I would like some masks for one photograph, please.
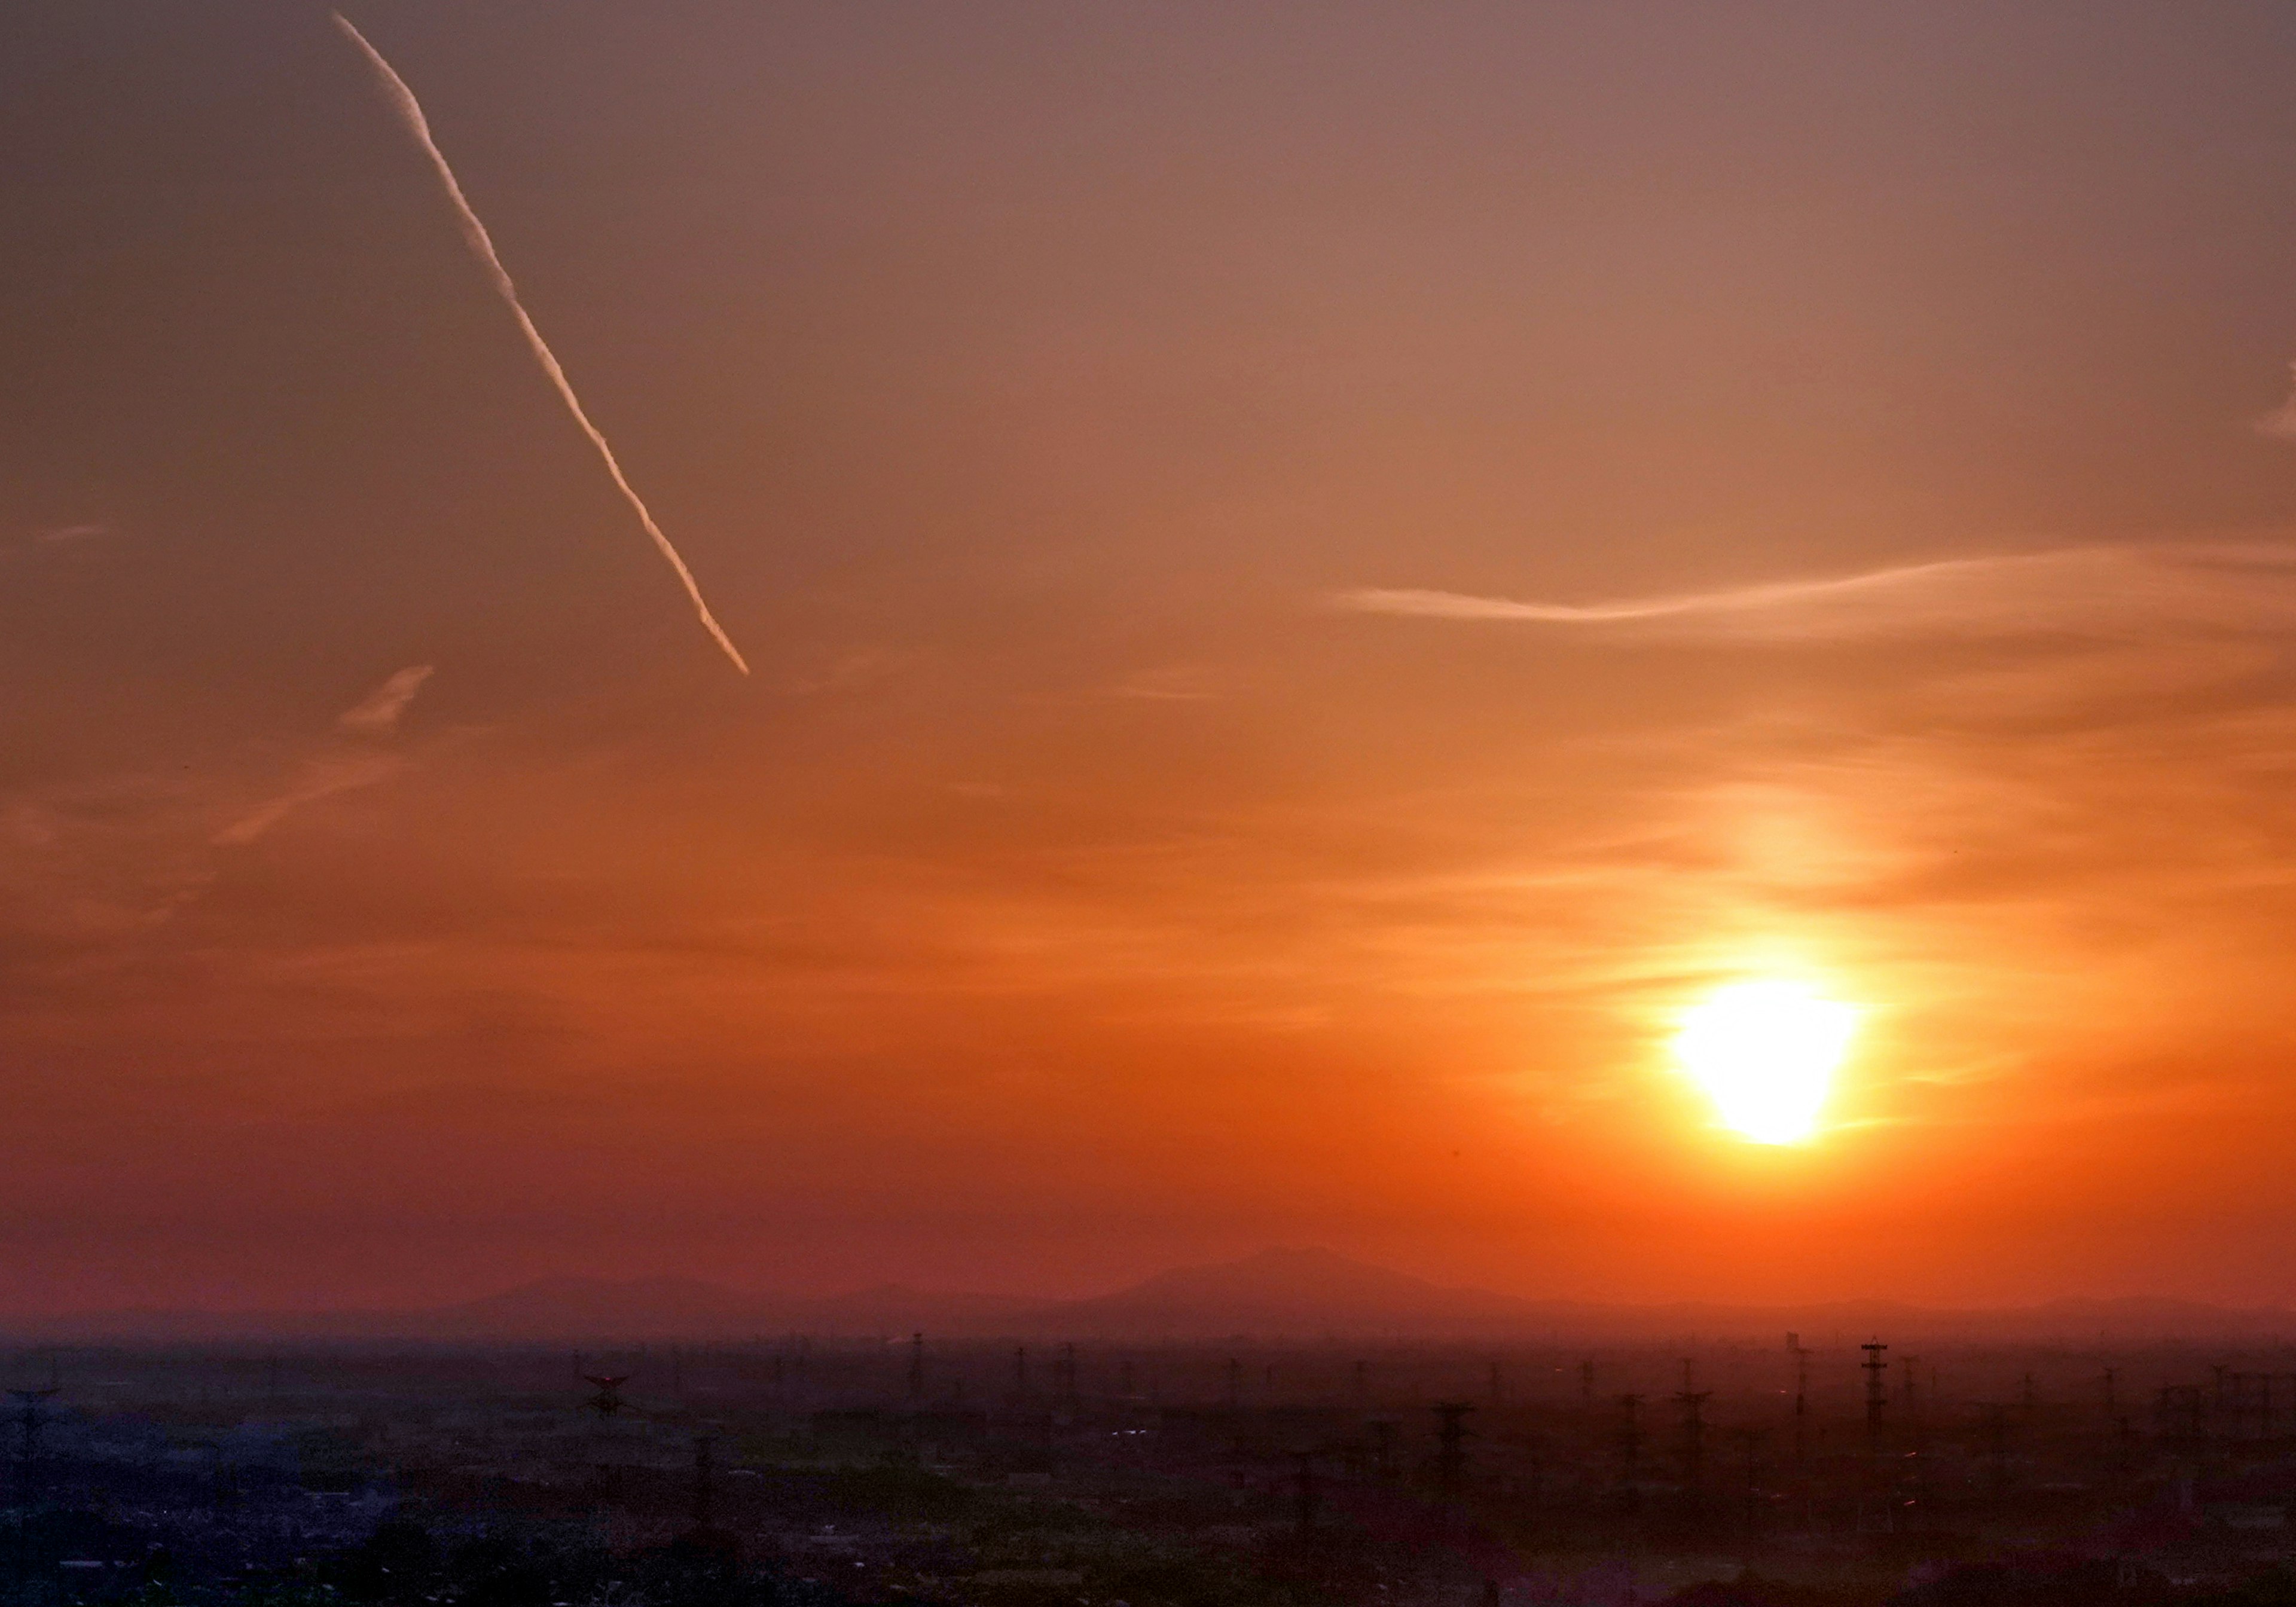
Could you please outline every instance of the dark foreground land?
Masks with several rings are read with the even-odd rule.
[[[1703,1343],[1627,1349],[1249,1342],[1178,1346],[784,1338],[697,1347],[24,1349],[10,1357],[0,1584],[15,1602],[472,1603],[474,1607],[680,1607],[680,1603],[983,1603],[994,1607],[1206,1607],[1252,1603],[1705,1603],[1813,1607],[2296,1603],[2296,1352],[2163,1346],[2131,1352],[1927,1347],[1927,1354]]]

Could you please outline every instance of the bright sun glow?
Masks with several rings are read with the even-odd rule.
[[[1783,1145],[1810,1135],[1857,1028],[1859,1012],[1852,1005],[1824,998],[1805,985],[1783,980],[1760,980],[1726,985],[1685,1013],[1672,1048],[1683,1069],[1701,1085],[1713,1102],[1723,1125],[1758,1143]]]

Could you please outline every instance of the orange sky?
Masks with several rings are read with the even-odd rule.
[[[2296,344],[2296,24],[2276,5],[2060,4],[846,8],[375,0],[352,15],[406,77],[575,383],[758,673],[730,671],[539,376],[414,152],[321,10],[45,0],[0,26],[0,1307],[431,1300],[580,1267],[821,1291],[878,1281],[1080,1294],[1177,1260],[1307,1242],[1524,1293],[1620,1299],[1899,1297],[1948,1303],[2146,1291],[2251,1302],[2292,1298],[2289,963],[2296,918],[2296,447],[2268,430]],[[1721,1134],[1664,1052],[1675,1013],[1720,981],[1799,972],[1871,1012],[1818,1140],[1782,1151]]]

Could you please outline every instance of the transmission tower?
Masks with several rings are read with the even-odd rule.
[[[1870,1340],[1860,1346],[1866,1358],[1860,1365],[1866,1375],[1866,1416],[1868,1455],[1878,1460],[1882,1451],[1884,1414],[1887,1403],[1887,1344]]]

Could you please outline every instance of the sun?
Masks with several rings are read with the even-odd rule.
[[[1804,984],[1784,980],[1754,980],[1721,986],[1683,1013],[1672,1047],[1680,1066],[1711,1098],[1722,1125],[1759,1144],[1784,1144],[1801,1141],[1813,1132],[1838,1069],[1858,1027],[1859,1011],[1853,1005],[1825,998]]]

